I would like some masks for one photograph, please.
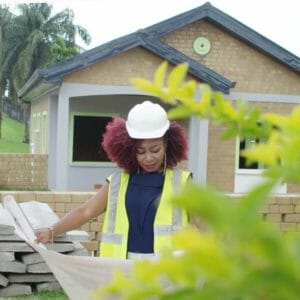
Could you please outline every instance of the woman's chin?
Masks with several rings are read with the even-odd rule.
[[[145,172],[155,172],[159,170],[160,169],[155,166],[143,166],[144,173]]]

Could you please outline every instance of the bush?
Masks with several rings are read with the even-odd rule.
[[[167,64],[163,63],[156,71],[153,82],[135,78],[134,84],[142,90],[160,98],[164,102],[174,106],[168,113],[170,118],[184,118],[193,115],[219,123],[226,127],[221,138],[226,139],[238,136],[242,139],[247,138],[262,138],[266,141],[242,153],[249,163],[254,162],[262,163],[268,167],[264,173],[266,180],[237,201],[209,186],[205,187],[192,183],[173,198],[175,202],[186,209],[190,215],[201,220],[206,226],[206,230],[200,231],[191,227],[176,235],[176,248],[166,249],[160,260],[154,261],[135,262],[131,278],[126,278],[121,274],[116,274],[114,282],[106,288],[96,291],[96,296],[111,295],[115,298],[126,299],[240,299],[298,299],[300,292],[300,240],[297,233],[282,233],[271,224],[262,220],[259,213],[275,186],[281,182],[300,182],[300,106],[296,106],[290,115],[286,116],[270,113],[264,114],[244,101],[232,102],[226,99],[222,93],[213,91],[209,86],[202,84],[198,85],[195,81],[185,81],[188,65],[182,64],[174,68],[166,79]],[[201,101],[195,98],[197,90],[200,89]],[[176,256],[171,253],[179,249],[181,254]]]

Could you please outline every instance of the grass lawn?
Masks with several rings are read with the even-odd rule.
[[[3,114],[2,125],[2,137],[0,140],[0,153],[29,153],[29,144],[23,143],[24,133],[25,132],[24,128],[24,124],[15,120],[11,119],[5,114]]]
[[[67,300],[69,299],[67,295],[61,290],[56,290],[58,291],[49,291],[37,292],[33,292],[33,294],[29,295],[27,295],[12,297],[3,298],[3,299],[8,300],[49,300]]]

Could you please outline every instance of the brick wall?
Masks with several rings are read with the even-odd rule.
[[[290,194],[285,196],[276,196],[270,197],[269,201],[266,203],[261,212],[264,219],[273,223],[277,224],[279,229],[282,231],[300,231],[300,194]]]
[[[212,185],[224,191],[229,193],[234,191],[235,164],[236,154],[236,139],[224,140],[226,141],[220,139],[221,134],[226,128],[210,121],[209,128],[208,155],[207,164],[207,182]],[[263,113],[272,111],[272,112],[284,115],[288,115],[295,106],[289,103],[277,103],[275,104],[271,102],[250,102],[253,107],[255,106],[259,108]],[[300,184],[292,183],[288,183],[287,188],[287,193],[300,193]]]
[[[12,154],[10,153],[6,154],[0,153],[0,185],[1,189],[31,190],[44,190],[48,188],[47,179],[47,155],[27,154],[28,153],[22,154]]]
[[[300,231],[300,193],[291,195],[277,195],[271,196],[264,206],[261,211],[262,218],[273,223],[277,224],[279,229],[283,231]],[[43,192],[15,191],[13,192],[9,191],[0,191],[0,201],[1,203],[5,195],[11,195],[15,198],[17,202],[36,201],[47,203],[60,218],[73,208],[77,207],[86,201],[97,192]],[[77,228],[89,232],[92,241],[97,242],[100,240],[104,217],[104,213],[93,219],[79,228]],[[238,199],[241,195],[233,194],[229,194],[234,200]]]
[[[208,154],[207,161],[207,182],[212,185],[226,192],[233,192],[234,188],[235,162],[235,143],[236,143],[235,139],[227,140],[220,140],[220,135],[223,131],[225,127],[210,123],[209,128]]]
[[[300,91],[299,74],[290,70],[280,63],[247,44],[238,39],[209,22],[201,20],[167,34],[161,39],[186,55],[231,80],[237,82],[233,92],[248,92],[259,93],[282,94],[299,95]],[[199,36],[206,36],[211,42],[212,47],[210,52],[205,56],[199,56],[193,50],[193,40]]]

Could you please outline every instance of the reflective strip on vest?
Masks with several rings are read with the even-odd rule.
[[[161,236],[165,235],[169,235],[178,230],[182,228],[183,226],[182,209],[178,207],[173,207],[172,225],[158,225],[154,224],[154,235]],[[182,171],[175,169],[172,173],[172,183],[173,189],[175,192],[177,188],[178,190],[178,187],[181,187],[181,181]]]
[[[108,214],[107,232],[102,234],[101,238],[101,242],[108,243],[117,244],[121,245],[122,243],[123,236],[120,234],[115,234],[116,214],[117,210],[118,194],[120,186],[121,180],[121,174],[122,173],[118,172],[111,177],[110,188],[110,200],[109,204],[110,206],[108,211],[109,215]]]
[[[123,236],[121,234],[117,234],[105,233],[106,234],[102,234],[101,238],[101,242],[106,243],[111,243],[121,245],[122,243]]]

